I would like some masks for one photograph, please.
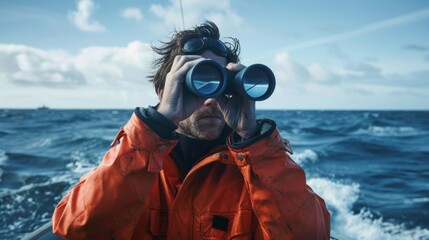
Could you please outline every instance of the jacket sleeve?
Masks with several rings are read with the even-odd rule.
[[[165,140],[161,138],[135,115],[134,113],[128,123],[121,129],[112,145],[110,150],[106,153],[100,165],[91,172],[81,178],[80,182],[60,201],[55,210],[52,218],[53,230],[55,234],[71,239],[109,239],[113,236],[117,239],[128,239],[132,237],[123,234],[134,233],[128,230],[134,228],[141,217],[144,208],[148,206],[150,192],[156,176],[162,168],[164,155],[169,153],[178,140]]]
[[[323,199],[318,196],[306,183],[305,172],[289,156],[286,151],[290,150],[288,143],[281,136],[276,127],[274,122],[270,120],[264,121],[272,126],[266,133],[259,136],[257,141],[251,141],[247,143],[234,143],[233,136],[229,138],[229,147],[232,154],[244,177],[245,183],[250,196],[252,207],[259,223],[264,239],[330,239],[330,216]]]

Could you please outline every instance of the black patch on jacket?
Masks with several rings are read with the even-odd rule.
[[[229,218],[228,218],[221,216],[217,215],[213,215],[212,222],[212,228],[216,229],[227,232],[229,222]]]

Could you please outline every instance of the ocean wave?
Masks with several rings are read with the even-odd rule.
[[[379,113],[369,112],[365,112],[364,115],[365,118],[379,118],[380,114],[379,116]]]
[[[88,172],[89,172],[97,166],[101,160],[104,153],[105,152],[100,152],[97,154],[93,154],[89,155],[86,153],[82,151],[73,151],[70,156],[70,157],[73,161],[68,163],[66,166],[68,169],[76,175],[80,176]]]
[[[1,184],[4,172],[2,168],[0,168],[0,182]]]
[[[409,205],[411,205],[423,203],[427,203],[429,202],[429,198],[428,197],[424,197],[422,198],[418,198],[406,199],[404,202],[404,204]]]
[[[37,148],[46,147],[52,145],[53,141],[51,138],[39,138],[41,139],[36,139],[28,145],[28,148]]]
[[[2,130],[0,130],[0,137],[4,137],[10,134],[9,133],[9,132]]]
[[[6,154],[6,151],[2,149],[0,149],[0,163],[1,163],[7,160],[8,158]]]
[[[8,161],[8,156],[6,155],[6,151],[2,149],[0,149],[0,163],[2,166],[7,159]],[[3,179],[4,171],[1,167],[0,169],[0,183],[1,183]]]
[[[421,240],[426,239],[429,234],[429,230],[424,228],[418,227],[407,229],[404,224],[398,224],[387,221],[382,218],[376,218],[369,209],[363,208],[357,213],[353,211],[353,207],[359,197],[360,189],[360,185],[355,183],[348,184],[337,182],[322,178],[314,178],[308,180],[308,184],[326,201],[329,210],[331,214],[332,229],[333,237],[343,239],[376,240],[380,239],[405,240]],[[336,236],[333,234],[339,234]]]
[[[77,174],[84,174],[90,171],[96,167],[96,165],[89,163],[88,163],[77,161],[69,163],[65,166],[71,171]]]
[[[54,207],[61,197],[57,192],[64,192],[69,186],[69,184],[65,182],[54,182],[49,180],[41,183],[31,183],[14,190],[13,189],[0,193],[0,211],[2,214],[2,218],[0,218],[0,236],[4,239],[20,239],[26,233],[34,231],[42,223],[50,220]]]
[[[313,163],[317,161],[318,160],[318,156],[316,152],[310,149],[305,149],[304,151],[295,153],[292,157],[295,162],[299,165],[304,165],[309,162]]]
[[[339,131],[336,129],[329,129],[321,127],[309,127],[305,128],[302,128],[301,131],[305,133],[308,133],[316,135],[330,135],[335,134]]]
[[[366,128],[361,128],[351,133],[351,134],[358,135],[368,135],[382,137],[403,137],[412,136],[425,135],[426,133],[419,130],[413,127],[406,126],[396,127],[387,126],[383,127],[379,126],[375,126],[371,125]]]
[[[113,137],[99,136],[85,136],[82,135],[78,136],[72,136],[69,138],[65,138],[55,141],[55,147],[68,147],[66,146],[76,147],[78,146],[86,148],[97,149],[101,148],[107,150],[110,145],[111,141],[115,138]]]
[[[380,156],[385,156],[387,153],[392,154],[396,153],[397,154],[401,154],[401,149],[391,141],[385,141],[377,139],[369,138],[365,138],[358,136],[353,136],[355,137],[350,137],[339,140],[336,142],[331,144],[325,148],[326,153],[330,156],[336,155],[335,159],[339,157],[350,159],[352,159],[357,156],[369,157]]]
[[[52,170],[56,170],[61,169],[63,165],[62,161],[55,157],[39,155],[37,154],[28,153],[10,152],[6,152],[5,154],[7,158],[12,162],[11,166],[13,165],[16,170],[20,169],[20,170],[24,171],[26,170],[30,172],[40,169],[45,171],[48,169]]]

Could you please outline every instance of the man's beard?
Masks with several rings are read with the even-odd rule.
[[[189,137],[204,140],[213,140],[218,138],[221,134],[224,128],[225,124],[223,117],[223,115],[220,110],[216,107],[211,107],[209,108],[196,110],[190,117],[180,122],[179,123],[179,131],[183,134]],[[199,121],[207,117],[215,117],[220,119],[220,122],[213,118],[213,122]]]

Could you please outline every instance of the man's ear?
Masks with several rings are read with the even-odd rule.
[[[157,92],[158,98],[161,99],[163,94],[163,89],[159,88],[158,87]]]

